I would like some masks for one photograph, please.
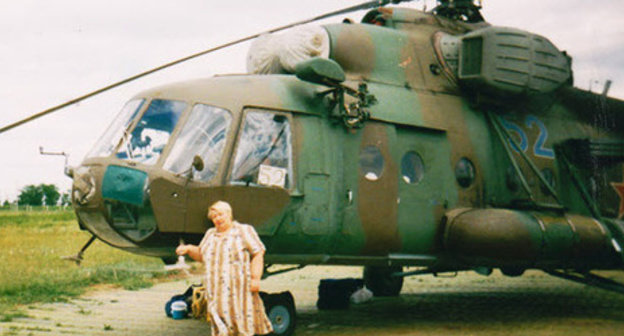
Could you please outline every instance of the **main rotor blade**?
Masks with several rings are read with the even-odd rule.
[[[310,19],[305,20],[279,27],[229,42],[188,56],[176,60],[127,78],[94,91],[45,110],[7,126],[0,128],[0,133],[4,132],[66,107],[114,88],[159,71],[212,52],[254,39],[264,34],[274,33],[283,30],[299,25],[305,24],[324,19],[338,15],[349,13],[354,11],[384,6],[390,3],[397,4],[401,2],[411,1],[413,0],[378,0],[371,1],[314,17]]]

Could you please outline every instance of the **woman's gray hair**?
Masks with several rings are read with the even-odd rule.
[[[233,219],[233,215],[232,210],[230,204],[224,201],[217,201],[209,207],[208,212],[208,219],[212,219],[211,213],[212,214],[214,210],[219,210],[229,214],[231,219]]]

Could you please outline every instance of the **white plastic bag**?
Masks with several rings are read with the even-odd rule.
[[[358,304],[366,302],[372,299],[373,295],[372,291],[368,290],[366,287],[362,287],[354,292],[350,297],[350,301],[355,304]]]

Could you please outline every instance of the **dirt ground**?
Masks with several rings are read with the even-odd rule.
[[[325,278],[361,277],[361,269],[352,267],[307,267],[301,270],[275,276],[263,281],[263,290],[270,292],[291,290],[296,300],[298,317],[295,335],[519,335],[624,335],[624,295],[614,293],[551,277],[540,272],[528,272],[524,276],[513,278],[505,277],[496,272],[487,278],[470,272],[451,277],[420,276],[407,278],[400,297],[376,298],[363,304],[353,305],[347,310],[317,310],[316,303],[319,280]],[[206,322],[194,320],[173,320],[166,317],[163,308],[165,302],[173,295],[183,292],[189,284],[200,281],[196,275],[186,280],[159,284],[149,289],[137,291],[113,290],[98,290],[66,303],[32,305],[21,309],[27,316],[0,323],[0,335],[210,335],[210,329]],[[612,273],[619,278],[624,278],[622,273]]]

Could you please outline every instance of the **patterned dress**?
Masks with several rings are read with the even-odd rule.
[[[213,336],[245,335],[247,336],[269,334],[272,330],[272,326],[265,313],[264,306],[258,293],[251,293],[250,288],[251,277],[250,264],[251,256],[266,249],[252,226],[233,222],[233,226],[227,232],[219,233],[214,227],[208,230],[199,245],[206,268],[206,276],[205,283],[208,305],[208,317],[211,322]]]

